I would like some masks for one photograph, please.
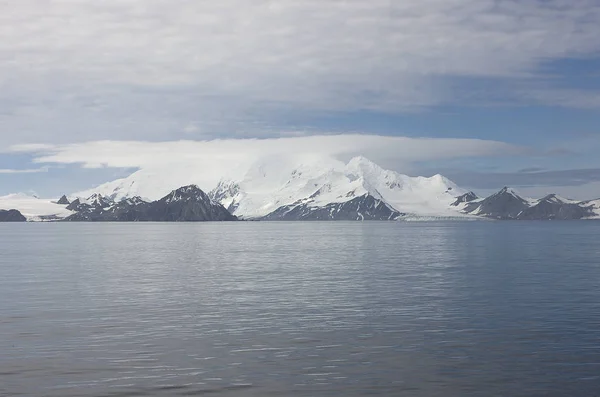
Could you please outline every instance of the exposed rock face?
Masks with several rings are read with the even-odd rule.
[[[238,197],[240,193],[240,188],[238,184],[234,182],[228,181],[221,181],[209,194],[210,198],[214,201],[223,205],[230,213],[234,213],[239,206]]]
[[[469,192],[457,197],[457,199],[451,205],[451,206],[456,207],[464,203],[468,203],[474,201],[478,199],[478,197],[475,193],[471,192]]]
[[[392,208],[383,201],[376,198],[370,195],[364,195],[342,203],[333,203],[320,207],[311,207],[309,203],[300,202],[290,205],[281,207],[263,218],[263,220],[282,220],[286,221],[307,220],[360,220],[394,220],[404,215]]]
[[[485,199],[472,201],[465,205],[463,212],[488,218],[504,220],[574,220],[594,218],[598,218],[600,214],[599,208],[596,201],[581,202],[564,199],[553,194],[547,196],[539,200],[527,200],[521,197],[513,190],[509,188],[503,188],[501,191]]]
[[[576,220],[594,216],[595,214],[591,208],[583,206],[579,203],[568,202],[554,195],[549,195],[538,201],[538,203],[519,214],[518,219],[525,220]]]
[[[497,193],[483,200],[469,203],[465,208],[464,212],[469,214],[481,216],[489,218],[506,220],[511,219],[518,219],[518,216],[524,211],[531,207],[528,201],[521,197],[513,190],[507,187],[505,187]]]
[[[130,198],[114,204],[105,206],[103,202],[96,202],[97,205],[93,206],[89,204],[80,202],[76,199],[68,208],[77,212],[64,220],[69,221],[135,221],[142,220],[144,208],[149,204],[136,198]]]
[[[0,210],[0,222],[25,222],[28,220],[21,213],[20,211],[13,209],[9,210]]]
[[[78,199],[73,200],[66,208],[69,210],[73,211],[77,211],[81,210],[81,203],[80,199],[76,198]]]
[[[67,195],[63,195],[57,202],[57,204],[64,205],[69,205],[70,203],[70,202],[66,196]]]
[[[148,203],[139,197],[128,198],[117,203],[113,203],[99,196],[88,199],[86,203],[82,203],[76,200],[71,204],[73,210],[78,212],[65,220],[70,221],[144,221],[167,222],[202,221],[232,221],[238,219],[232,215],[221,205],[213,201],[200,189],[194,185],[190,185],[175,190],[160,200]]]
[[[227,211],[222,205],[217,203],[212,200],[200,189],[194,185],[190,185],[178,189],[161,199],[148,205],[144,214],[149,221],[231,221],[238,219]]]

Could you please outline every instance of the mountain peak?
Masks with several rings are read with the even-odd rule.
[[[162,199],[163,200],[168,203],[179,201],[184,201],[197,200],[204,201],[213,202],[206,193],[195,184],[185,186],[181,187],[173,191]]]
[[[70,203],[70,202],[66,196],[67,195],[63,195],[57,202],[57,204],[64,205],[69,205]]]
[[[175,190],[175,191],[179,192],[188,193],[195,193],[199,191],[201,192],[202,191],[197,184],[191,184],[189,185],[183,186]]]
[[[111,200],[99,193],[94,193],[85,200],[80,201],[93,207],[101,208],[108,207],[113,204],[112,200]]]
[[[347,168],[350,169],[359,169],[363,170],[367,169],[376,170],[382,170],[380,166],[363,156],[354,156],[347,164]]]
[[[451,205],[451,206],[456,207],[464,203],[469,203],[479,199],[477,198],[479,198],[474,192],[470,191],[456,198],[456,202],[455,200]]]
[[[505,186],[495,195],[504,195],[506,194],[511,195],[517,198],[522,199],[521,195],[514,189],[510,187],[506,186]]]

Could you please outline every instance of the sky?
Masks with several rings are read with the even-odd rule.
[[[21,191],[50,197],[90,188],[145,167],[168,167],[185,159],[214,168],[224,156],[233,159],[269,153],[320,152],[345,157],[359,153],[388,168],[414,176],[441,173],[461,186],[485,194],[509,185],[532,197],[554,192],[573,198],[587,199],[600,197],[600,0],[285,0],[269,1],[221,0],[217,2],[198,0],[0,0],[0,195]]]

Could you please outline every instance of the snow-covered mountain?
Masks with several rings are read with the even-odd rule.
[[[352,219],[361,219],[361,208],[370,213],[373,219],[386,219],[390,216],[396,218],[406,214],[431,217],[454,217],[461,216],[458,212],[450,208],[450,204],[466,192],[439,174],[430,178],[408,176],[384,169],[363,157],[355,157],[346,164],[336,161],[298,164],[287,169],[270,169],[262,163],[255,164],[241,180],[222,180],[210,195],[235,214],[244,218],[256,218],[267,217],[271,220],[275,214],[294,214],[292,219],[297,219],[298,214],[304,214],[303,218],[312,218],[311,212],[329,207],[329,213],[338,212],[343,208],[346,213],[349,207],[338,205],[350,202],[354,204],[363,203],[354,213],[348,216]],[[382,212],[371,210],[383,202]],[[318,219],[324,219],[322,214]]]
[[[71,199],[79,198],[81,206],[106,206],[124,199],[150,202],[164,197],[174,190],[186,185],[197,185],[209,192],[210,199],[241,219],[289,220],[394,220],[469,219],[485,218],[496,219],[587,219],[600,218],[600,200],[583,202],[578,202],[551,195],[538,200],[523,197],[514,189],[506,187],[487,198],[480,198],[472,192],[466,191],[441,175],[429,177],[412,177],[382,168],[364,157],[355,157],[346,163],[331,157],[315,155],[304,157],[286,156],[270,156],[226,172],[219,181],[215,178],[212,186],[206,182],[206,172],[214,174],[214,170],[200,170],[183,168],[140,170],[125,178],[104,184],[96,188],[71,195]]]
[[[126,178],[104,184],[96,188],[73,194],[70,198],[86,198],[96,194],[115,201],[138,196],[148,201],[156,200],[174,189],[187,184],[197,184],[206,189],[211,189],[210,197],[221,204],[235,215],[245,219],[267,218],[272,219],[279,213],[279,219],[297,218],[306,219],[325,219],[320,209],[327,208],[329,215],[325,218],[340,219],[342,213],[346,214],[343,219],[360,219],[365,216],[369,219],[388,219],[406,215],[432,217],[467,217],[449,205],[466,192],[439,174],[429,178],[421,177],[411,177],[384,169],[364,157],[356,157],[345,163],[334,158],[314,155],[300,158],[271,156],[252,163],[243,170],[238,169],[223,177],[216,186],[202,186],[203,174],[188,170],[139,170]]]
[[[81,201],[77,198],[69,206],[76,212],[64,220],[69,221],[92,221],[96,222],[115,221],[127,222],[132,221],[174,222],[209,221],[233,221],[237,219],[222,206],[215,202],[197,186],[191,185],[174,190],[159,200],[147,202],[138,197],[124,199],[116,203],[99,194],[92,195],[87,200]]]
[[[484,199],[476,199],[454,204],[465,213],[487,218],[505,220],[571,220],[600,218],[600,200],[581,202],[560,197],[554,194],[548,195],[538,200],[522,197],[515,189],[505,187],[498,192]]]

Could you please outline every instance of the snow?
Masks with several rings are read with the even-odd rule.
[[[573,200],[562,197],[555,194],[551,194],[539,200],[537,200],[538,203],[542,201],[546,201],[551,203],[562,204],[577,204],[581,202],[579,201]]]
[[[458,217],[465,216],[449,206],[455,199],[466,192],[441,175],[437,175],[430,178],[418,177],[411,177],[383,169],[374,163],[363,157],[355,157],[346,164],[339,161],[323,161],[305,162],[295,167],[280,165],[276,167],[267,167],[264,163],[260,163],[251,168],[242,180],[223,182],[220,187],[222,191],[231,191],[234,195],[222,197],[220,202],[226,207],[234,203],[239,205],[233,214],[247,218],[252,218],[264,216],[282,206],[298,203],[306,204],[310,207],[321,207],[331,203],[342,203],[367,194],[381,200],[399,212],[438,217]]]
[[[66,209],[65,205],[56,204],[57,199],[43,199],[21,193],[17,193],[0,197],[0,209],[15,209],[19,211],[26,217],[28,221],[39,221],[53,219],[62,219],[72,214],[72,212]]]
[[[596,200],[587,201],[582,203],[580,203],[586,207],[592,207],[592,211],[596,214],[595,215],[586,219],[600,219],[600,199],[596,199]]]
[[[147,201],[152,201],[160,199],[171,193],[172,191],[181,187],[196,184],[200,185],[203,190],[212,188],[212,186],[203,186],[197,182],[202,179],[201,174],[202,171],[187,167],[174,166],[173,168],[150,168],[138,170],[127,177],[106,183],[91,189],[74,193],[68,197],[71,201],[76,198],[80,198],[86,199],[96,193],[100,194],[109,199],[117,202],[127,198],[138,196]]]
[[[97,193],[116,201],[137,196],[149,201],[160,199],[181,186],[196,184],[207,193],[216,187],[211,197],[217,196],[221,204],[227,208],[235,208],[233,214],[247,219],[265,216],[280,207],[300,203],[313,207],[319,207],[334,203],[342,203],[367,194],[385,202],[390,207],[400,212],[429,217],[467,217],[450,205],[456,198],[467,192],[439,174],[431,177],[412,177],[384,169],[362,156],[353,158],[347,163],[326,155],[304,155],[267,156],[250,164],[244,164],[224,176],[218,186],[205,186],[201,170],[177,167],[161,169],[142,169],[125,178],[104,184],[96,188],[73,194],[70,198],[81,197],[85,198]]]

